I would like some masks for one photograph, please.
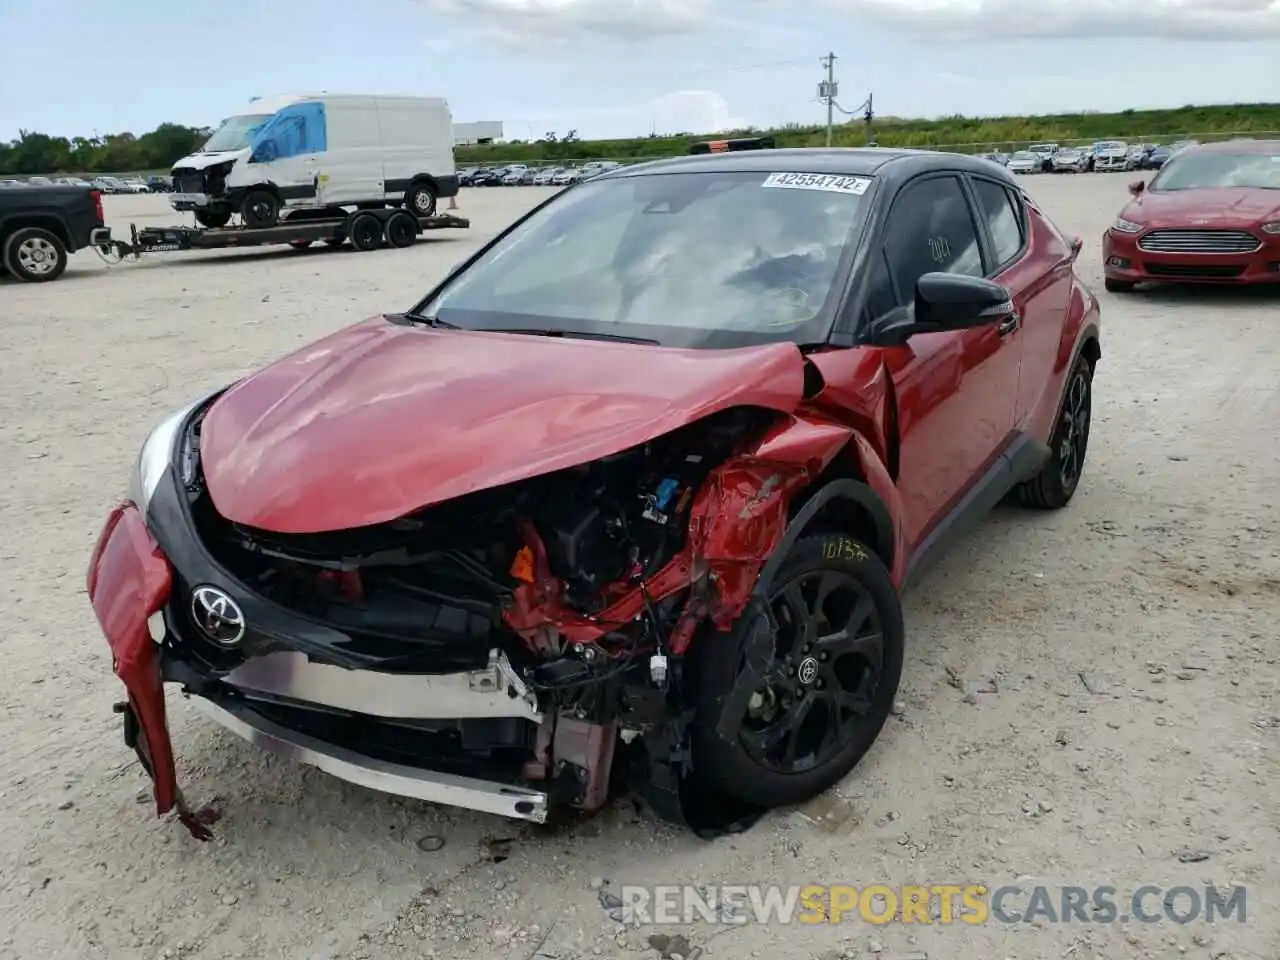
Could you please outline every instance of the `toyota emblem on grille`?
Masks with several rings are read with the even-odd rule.
[[[244,615],[237,603],[222,590],[208,585],[196,589],[192,595],[192,614],[195,625],[210,639],[223,646],[234,646],[244,638],[246,627]]]

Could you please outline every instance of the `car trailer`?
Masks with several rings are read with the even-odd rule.
[[[381,247],[404,248],[412,245],[422,233],[432,230],[470,227],[468,219],[449,214],[416,217],[402,208],[382,208],[335,215],[330,211],[295,211],[278,225],[262,228],[251,228],[239,225],[217,228],[183,227],[138,227],[131,223],[129,241],[112,238],[108,227],[96,230],[92,239],[93,247],[105,261],[117,263],[128,257],[139,259],[146,253],[244,248],[272,245],[286,245],[303,250],[320,241],[335,248],[348,241],[357,251],[373,250]]]

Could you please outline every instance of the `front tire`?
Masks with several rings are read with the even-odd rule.
[[[5,268],[18,280],[37,283],[57,280],[66,269],[68,256],[65,244],[54,234],[41,228],[29,227],[16,230],[4,243],[0,256]]]
[[[278,198],[272,193],[266,190],[252,190],[246,196],[241,208],[241,216],[245,225],[252,229],[261,229],[276,226],[280,221],[281,204]]]
[[[866,545],[837,533],[806,536],[793,545],[769,588],[770,604],[777,627],[771,661],[754,693],[746,688],[743,640],[753,632],[741,620],[731,635],[703,636],[694,651],[695,717],[691,731],[694,768],[716,788],[741,801],[768,808],[804,802],[836,784],[852,770],[877,739],[892,708],[902,672],[905,633],[900,600],[884,563]],[[727,710],[738,731],[730,738],[721,737],[716,730]]]
[[[1091,421],[1093,366],[1086,356],[1080,356],[1068,377],[1061,409],[1050,442],[1051,456],[1036,476],[1019,487],[1019,496],[1024,504],[1039,509],[1060,509],[1069,503],[1078,487],[1086,458]]]
[[[231,221],[232,211],[229,205],[219,205],[197,209],[194,213],[195,220],[203,227],[210,229],[218,229],[226,226]]]

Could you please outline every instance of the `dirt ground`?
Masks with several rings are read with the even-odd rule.
[[[617,808],[565,832],[533,832],[494,818],[387,798],[262,754],[215,727],[175,695],[170,704],[181,779],[196,802],[221,798],[216,843],[200,845],[147,808],[144,775],[125,747],[111,705],[121,692],[85,594],[84,565],[108,509],[123,492],[143,435],[163,413],[320,335],[376,312],[408,306],[430,282],[542,194],[538,189],[470,190],[460,200],[475,227],[403,250],[167,254],[110,269],[81,252],[62,281],[44,286],[0,282],[0,461],[8,491],[0,502],[4,671],[0,686],[0,959],[451,958],[727,957],[1021,960],[1280,957],[1280,699],[1280,444],[1280,298],[1273,294],[1165,290],[1121,297],[1102,293],[1099,238],[1124,201],[1126,175],[1030,177],[1029,187],[1061,225],[1084,236],[1083,271],[1103,302],[1103,358],[1096,380],[1095,422],[1083,487],[1069,509],[1049,517],[1003,507],[931,574],[908,601],[909,651],[899,713],[863,764],[815,812],[779,811],[742,836],[707,844]],[[762,883],[1113,885],[1122,899],[1140,885],[1247,885],[1245,923],[934,925],[709,926],[621,929],[601,906],[602,894],[626,884]],[[106,198],[111,226],[177,222],[161,197]],[[651,935],[685,936],[655,951]],[[423,837],[443,837],[443,849],[422,850]]]

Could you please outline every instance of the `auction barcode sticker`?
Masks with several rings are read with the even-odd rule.
[[[761,186],[768,188],[802,189],[851,194],[860,196],[865,193],[871,183],[871,178],[859,176],[848,176],[792,172],[794,173],[771,173]]]

